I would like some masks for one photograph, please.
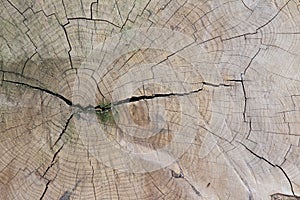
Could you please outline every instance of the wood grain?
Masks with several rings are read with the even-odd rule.
[[[171,0],[84,0],[1,0],[0,8],[0,199],[152,199],[210,199],[288,200],[300,199],[300,67],[300,2],[291,0],[207,0],[189,0],[185,1]]]

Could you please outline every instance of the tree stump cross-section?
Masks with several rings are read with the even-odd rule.
[[[256,200],[300,200],[300,49],[300,2],[295,0],[136,0],[49,0],[1,0],[0,7],[0,200],[17,199],[64,199],[151,199]]]

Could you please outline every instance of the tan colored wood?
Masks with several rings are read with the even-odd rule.
[[[0,5],[0,152],[0,199],[77,199],[152,199],[255,200],[276,199],[289,200],[300,199],[300,90],[300,2],[291,0],[267,0],[263,1],[245,0],[148,0],[102,0],[98,1],[62,0],[40,1],[18,0],[3,0]]]

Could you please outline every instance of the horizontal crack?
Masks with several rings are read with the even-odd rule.
[[[47,89],[36,86],[33,86],[26,83],[14,81],[7,80],[3,80],[3,82],[4,82],[20,85],[28,87],[36,90],[40,90],[41,91],[57,97],[65,102],[67,105],[72,106],[73,104],[70,100],[59,94]]]
[[[285,199],[298,200],[300,199],[300,197],[297,197],[296,195],[296,197],[292,195],[289,195],[280,193],[276,193],[271,195],[272,200],[275,199],[273,200],[279,199],[277,200],[281,199]]]
[[[41,91],[54,96],[60,99],[66,103],[68,105],[83,111],[92,111],[96,110],[107,111],[111,109],[113,105],[115,106],[127,103],[136,102],[142,100],[150,99],[167,97],[174,96],[184,96],[199,92],[200,91],[204,89],[202,88],[189,92],[181,93],[161,93],[149,95],[135,96],[114,102],[104,106],[99,105],[95,106],[89,105],[85,107],[84,107],[79,104],[75,104],[74,106],[73,102],[62,95],[54,92],[48,89],[36,86],[31,85],[26,83],[8,80],[2,80],[5,82],[20,85]],[[221,84],[217,85],[209,83],[203,82],[204,85],[208,85],[216,87],[223,86],[229,86],[231,85]],[[71,116],[69,119],[70,120]]]
[[[134,96],[118,101],[111,103],[105,106],[101,106],[99,105],[95,107],[96,110],[99,109],[102,111],[106,111],[111,109],[113,105],[114,106],[115,106],[128,103],[137,102],[141,100],[147,100],[156,98],[160,98],[174,96],[185,96],[196,93],[203,90],[203,88],[199,88],[201,89],[194,90],[190,92],[180,93],[161,93],[149,95]]]
[[[102,22],[110,24],[118,28],[120,28],[122,27],[108,20],[104,19],[93,18],[79,17],[71,17],[73,18],[68,18],[67,17],[68,21],[77,20],[84,20],[98,22],[96,21],[101,22]]]
[[[68,105],[74,107],[72,108],[77,108],[82,111],[99,111],[104,112],[112,109],[112,106],[115,106],[127,103],[136,102],[143,100],[158,98],[168,97],[173,96],[185,96],[196,93],[203,90],[203,88],[202,88],[188,92],[180,93],[159,93],[150,95],[134,96],[125,99],[110,103],[104,106],[99,105],[95,106],[89,105],[84,107],[79,104],[73,104],[73,102],[62,95],[54,92],[48,89],[36,86],[21,82],[8,80],[2,80],[5,82],[19,85],[31,88],[37,90],[41,91],[54,96],[60,99],[66,103]],[[202,83],[205,85],[216,87],[222,86],[226,87],[230,87],[232,85],[222,84],[215,84],[204,82]],[[66,127],[65,128],[67,128],[69,122],[73,116],[74,112],[69,118],[67,121]],[[54,145],[56,144],[62,135],[65,131],[65,129],[64,129],[60,135],[59,139],[54,143]]]
[[[207,82],[201,82],[205,85],[215,87],[222,87],[220,86],[227,87],[231,87],[232,85],[222,83],[218,84],[211,83]]]

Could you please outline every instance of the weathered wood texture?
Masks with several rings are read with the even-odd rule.
[[[233,200],[299,199],[300,187],[300,2],[294,0],[128,0],[1,0],[0,42],[0,199],[169,199],[229,199]]]

